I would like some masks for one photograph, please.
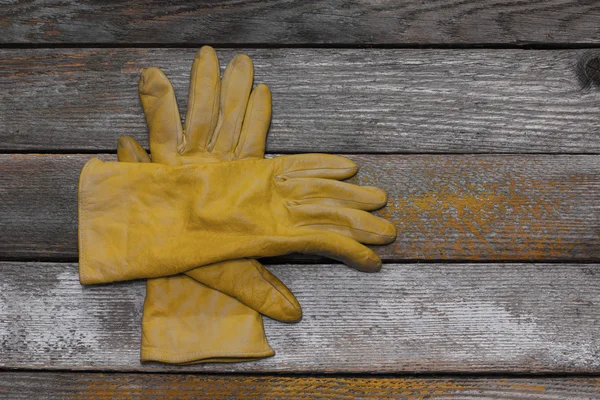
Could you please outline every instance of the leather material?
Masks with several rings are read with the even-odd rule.
[[[199,165],[171,166],[148,163],[103,162],[95,157],[87,162],[81,173],[79,187],[79,228],[80,280],[82,284],[104,283],[123,280],[169,276],[191,270],[198,266],[234,259],[274,256],[297,252],[319,255],[339,260],[361,271],[378,271],[381,265],[380,259],[373,251],[361,244],[384,244],[393,241],[396,233],[394,225],[365,211],[380,208],[386,203],[386,193],[376,187],[363,187],[336,181],[354,176],[358,168],[352,161],[340,156],[317,154],[305,154],[262,160],[247,160]]]
[[[253,78],[253,65],[251,59],[242,54],[235,56],[225,70],[223,81],[219,80],[219,63],[214,49],[205,45],[197,53],[192,67],[185,130],[177,121],[179,117],[174,91],[169,81],[159,69],[150,68],[142,72],[139,89],[150,133],[150,144],[155,153],[153,161],[168,164],[201,164],[212,162],[234,158],[263,158],[265,141],[271,119],[271,96],[268,87],[263,84],[257,86],[250,95]],[[263,314],[281,321],[291,322],[301,319],[301,307],[287,287],[254,260],[238,260],[234,262],[223,262],[217,267],[197,270],[194,277],[202,283],[236,298]],[[119,139],[117,150],[119,162],[152,162],[147,153],[133,138],[124,136]],[[216,141],[220,136],[237,137],[240,144],[231,142],[231,150],[223,153],[208,149],[207,144]],[[164,143],[176,140],[186,142],[165,148]],[[221,120],[243,121],[243,126],[235,123],[222,123]],[[174,127],[167,126],[161,121],[174,121]],[[252,296],[241,288],[251,286]],[[220,272],[209,275],[208,271]],[[192,271],[188,271],[187,275],[192,276]],[[217,274],[220,278],[215,282]]]
[[[186,272],[197,281],[184,276],[179,276],[149,280],[143,323],[142,360],[148,360],[178,363],[218,361],[240,361],[273,355],[264,337],[260,315],[252,308],[279,320],[290,321],[300,319],[301,313],[300,306],[289,290],[275,277],[255,260],[226,261]],[[198,164],[245,158],[258,158],[264,156],[264,143],[270,120],[270,94],[266,86],[258,85],[249,97],[252,85],[253,71],[251,60],[243,55],[236,56],[226,69],[222,83],[219,79],[218,61],[213,49],[205,47],[198,52],[194,62],[185,128],[181,126],[172,86],[160,70],[153,68],[144,71],[140,83],[140,94],[150,132],[150,145],[154,161],[172,165]],[[150,162],[148,155],[133,139],[125,137],[119,140],[118,152],[120,161],[139,162]],[[340,233],[352,236],[367,243],[373,239],[357,230],[348,233],[347,228],[341,228]],[[227,293],[237,299],[222,294]],[[334,201],[335,206],[342,204]]]
[[[246,361],[274,355],[266,339],[259,312],[281,321],[298,321],[302,315],[300,305],[289,289],[257,261],[242,259],[213,264],[186,272],[186,276],[159,278],[148,280],[142,323],[141,360],[174,363],[220,362]],[[239,148],[244,150],[235,157],[262,157],[271,114],[271,95],[266,85],[259,85],[247,99],[253,78],[253,64],[246,55],[237,55],[227,67],[222,85],[219,79],[219,63],[213,48],[205,46],[196,55],[192,69],[185,132],[177,124],[173,131],[161,130],[160,119],[178,118],[174,92],[168,80],[160,70],[150,69],[143,71],[140,82],[140,95],[150,130],[150,143],[156,154],[155,159],[167,164],[201,164],[230,158],[209,150],[205,144],[209,138],[218,138],[219,134],[234,136],[229,132],[241,129],[235,124],[218,122],[222,118],[244,121],[245,127],[243,138],[250,136]],[[120,137],[117,148],[119,162],[152,162],[147,152],[131,137]],[[177,149],[161,147],[167,134],[174,135],[178,141],[186,138],[185,143],[179,143]],[[222,113],[216,105],[221,103],[225,107]]]
[[[229,362],[248,361],[271,356],[275,354],[265,338],[261,315],[239,301],[216,290],[210,288],[184,275],[180,275],[167,278],[148,280],[142,324],[141,360],[180,364],[204,362]]]

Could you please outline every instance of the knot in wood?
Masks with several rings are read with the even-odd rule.
[[[580,59],[577,65],[577,74],[580,84],[584,89],[588,89],[593,85],[600,88],[600,55],[593,53],[585,53]]]

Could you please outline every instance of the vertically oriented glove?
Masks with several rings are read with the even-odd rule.
[[[241,259],[213,264],[186,272],[187,276],[178,276],[148,280],[142,323],[141,361],[156,361],[178,363],[251,360],[275,354],[267,342],[259,312],[282,321],[298,321],[302,315],[300,305],[287,287],[259,263],[255,260]],[[182,129],[173,90],[168,80],[161,71],[151,68],[144,71],[140,83],[140,95],[149,127],[150,144],[156,155],[153,161],[161,160],[166,164],[199,164],[238,157],[235,149],[240,141],[241,154],[249,158],[262,158],[271,114],[271,99],[269,89],[261,84],[250,94],[253,78],[252,61],[245,55],[237,55],[228,66],[221,84],[218,60],[212,47],[204,47],[197,53],[192,69],[186,126]],[[131,162],[151,162],[149,156],[135,140],[129,137],[121,137],[118,146],[118,161]],[[230,151],[220,153],[209,150],[208,143],[218,140],[220,133],[225,137],[241,137],[231,143]],[[178,147],[165,147],[164,142],[176,142]],[[163,121],[171,121],[174,126],[165,126]],[[234,122],[243,120],[243,127]],[[184,144],[177,142],[184,138]]]

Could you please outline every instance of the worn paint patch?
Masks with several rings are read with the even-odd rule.
[[[101,363],[126,364],[137,361],[139,357],[139,343],[133,343],[117,353],[106,351],[114,347],[114,342],[119,340],[122,331],[128,332],[131,325],[139,326],[143,296],[143,288],[138,284],[121,284],[123,291],[119,297],[110,296],[102,286],[84,287],[79,284],[77,269],[72,265],[47,266],[56,270],[54,274],[40,274],[35,271],[27,271],[31,278],[30,284],[23,284],[23,280],[12,278],[7,273],[14,273],[15,269],[7,269],[3,282],[0,282],[0,346],[3,350],[2,366],[12,366],[11,358],[22,361],[22,354],[30,354],[33,358],[28,361],[28,366],[40,366],[53,365],[58,358],[68,360],[86,355],[90,366],[94,365],[101,359]],[[106,297],[103,302],[108,307],[81,306],[90,303],[90,299]],[[14,286],[17,281],[20,285]]]
[[[388,205],[376,214],[397,223],[398,239],[386,251],[402,258],[414,259],[513,260],[565,259],[574,258],[591,247],[592,243],[600,243],[600,231],[593,228],[598,221],[598,215],[586,214],[581,206],[591,188],[600,187],[600,174],[578,174],[560,171],[560,176],[551,169],[559,170],[550,159],[449,156],[445,157],[399,157],[392,167],[380,167],[367,164],[355,181],[361,184],[379,186],[388,189]]]

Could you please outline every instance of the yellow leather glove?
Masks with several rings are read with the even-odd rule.
[[[167,278],[148,280],[142,323],[141,361],[156,361],[175,364],[187,364],[205,362],[226,362],[249,361],[271,356],[275,353],[268,343],[264,331],[262,318],[259,313],[236,299],[209,287],[185,275],[178,275]],[[220,273],[218,265],[206,266],[216,274]]]
[[[187,271],[185,275],[148,280],[142,322],[141,360],[173,363],[224,362],[251,360],[274,355],[273,351],[267,342],[259,312],[282,321],[298,321],[301,317],[301,307],[289,289],[256,260],[241,259],[213,264]],[[259,85],[250,96],[249,108],[247,95],[253,79],[253,67],[250,59],[243,55],[236,56],[228,66],[221,86],[218,60],[212,47],[204,47],[197,54],[193,65],[188,106],[188,119],[190,114],[209,116],[221,129],[216,133],[210,123],[199,129],[186,125],[187,136],[210,137],[224,133],[223,126],[240,130],[232,123],[218,123],[219,117],[235,121],[247,115],[244,132],[250,139],[241,141],[252,148],[248,154],[261,159],[264,152],[264,141],[269,126],[271,111],[271,97],[267,86]],[[155,129],[162,126],[155,121],[173,118],[171,114],[177,111],[174,93],[169,81],[158,69],[148,69],[142,73],[140,94],[149,126],[150,144],[160,158],[168,162],[184,154],[177,163],[205,163],[219,158],[221,153],[212,153],[203,147],[203,151],[192,152],[188,146],[199,141],[188,139],[180,152],[162,147],[163,137],[171,133],[177,141],[178,128],[170,133]],[[151,162],[150,158],[144,149],[131,137],[120,137],[118,147],[118,159],[123,162]],[[224,109],[212,107],[220,99]]]
[[[94,157],[84,165],[79,184],[79,268],[81,284],[88,284],[174,275],[201,266],[230,259],[255,258],[299,252],[324,256],[338,260],[361,271],[378,271],[382,263],[373,251],[359,243],[384,244],[395,240],[395,226],[389,222],[364,211],[382,207],[386,202],[385,192],[375,187],[363,187],[336,181],[352,177],[358,169],[352,161],[340,156],[317,154],[280,156],[266,160],[247,160],[199,165],[170,166],[151,163],[103,162]]]
[[[185,134],[183,134],[182,129],[177,127],[179,120],[179,116],[176,107],[170,86],[169,84],[167,88],[171,90],[166,92],[167,96],[156,96],[156,91],[152,92],[152,90],[148,90],[147,102],[144,102],[144,95],[141,96],[146,110],[147,118],[148,116],[148,110],[152,110],[155,105],[158,109],[167,110],[170,108],[160,107],[161,102],[156,100],[170,96],[173,100],[171,103],[175,106],[173,108],[174,112],[170,116],[176,116],[176,118],[161,118],[166,116],[168,117],[169,112],[160,115],[160,111],[156,116],[159,117],[154,119],[149,118],[149,124],[152,129],[153,122],[156,128],[154,132],[161,133],[161,128],[164,135],[153,135],[153,132],[151,128],[151,146],[154,160],[161,158],[166,162],[174,164],[183,164],[191,162],[203,162],[201,161],[195,161],[194,158],[207,158],[204,162],[211,161],[217,161],[221,159],[234,159],[239,156],[252,156],[256,154],[261,157],[264,150],[264,135],[266,135],[266,127],[263,131],[264,133],[261,140],[256,140],[252,141],[252,135],[240,136],[240,129],[241,119],[230,117],[230,121],[237,121],[234,123],[221,121],[223,115],[229,115],[233,115],[226,112],[223,114],[223,110],[227,110],[227,107],[221,107],[219,121],[220,122],[216,123],[217,118],[212,118],[209,123],[205,123],[204,126],[208,126],[209,135],[205,135],[203,139],[196,143],[200,146],[200,151],[196,148],[192,147],[186,150],[186,144],[194,143],[194,140],[200,136],[192,137],[188,135],[189,130],[187,128],[193,119],[189,116],[191,111],[193,113],[194,108],[188,108],[188,117],[186,120],[186,127]],[[218,145],[219,141],[214,139],[220,137],[215,135],[215,127],[224,127],[230,126],[234,131],[232,135],[230,130],[228,134],[222,135],[226,144]],[[178,279],[172,279],[172,281],[164,286],[171,288],[173,292],[178,292],[182,286],[178,283],[179,281],[183,282],[185,277],[175,277]],[[248,112],[246,112],[246,118],[244,121],[244,126],[243,131],[252,131],[252,129],[246,129],[247,122],[255,121],[255,123],[248,123],[248,126],[261,126],[261,118],[248,118]],[[176,299],[173,304],[184,310],[186,309],[185,303],[185,299],[178,299],[176,295],[173,299]],[[166,356],[168,359],[164,361],[175,362],[189,362],[189,360],[173,358],[171,354]],[[192,359],[191,361],[195,361],[200,358],[210,359],[211,355],[206,353],[196,353],[196,359]],[[371,205],[363,205],[363,207],[356,207],[367,209],[376,208],[384,204],[381,203],[375,206]],[[240,357],[241,351],[237,351],[232,356],[236,359],[243,359],[244,355]],[[215,274],[221,276],[222,274],[221,268],[214,268]],[[152,79],[144,79],[141,86],[144,87],[146,81],[151,86]],[[178,334],[177,338],[173,338],[172,344],[180,344],[185,342],[179,342],[175,339],[182,337]],[[205,155],[207,148],[211,148],[213,154]],[[161,294],[155,298],[157,298],[169,292],[161,292],[160,290],[155,292]],[[190,94],[190,101],[193,95],[198,94],[191,91]],[[223,93],[227,93],[226,87],[224,84]],[[261,107],[256,105],[255,109],[260,111]],[[342,233],[347,234],[348,232],[344,229],[342,229]],[[157,86],[159,93],[161,88],[161,84]],[[190,280],[186,280],[191,284],[197,284]],[[255,356],[261,352],[254,352],[252,356]],[[245,137],[250,139],[246,142],[244,147]],[[255,341],[258,343],[260,338],[257,336]],[[161,311],[159,311],[157,315],[161,318]],[[162,313],[162,318],[169,314]],[[142,149],[143,156],[148,157]],[[160,79],[155,79],[154,82],[160,82]],[[160,354],[159,357],[165,357],[165,354]],[[218,79],[218,63],[216,78]],[[192,79],[192,83],[195,77],[193,72]],[[267,128],[269,118],[266,119]],[[212,129],[213,136],[209,136]],[[217,357],[222,356],[222,351],[221,354],[217,354]],[[269,100],[269,113],[270,111],[270,98]],[[153,137],[154,138],[159,140],[152,141]],[[248,107],[249,111],[254,108]],[[168,301],[162,304],[169,304]],[[157,72],[155,71],[149,70],[149,72]],[[242,116],[244,110],[242,106]],[[243,326],[243,322],[238,325]],[[172,136],[174,131],[176,135]],[[260,137],[260,134],[254,136]],[[174,136],[177,139],[173,141]],[[161,149],[167,149],[165,150],[161,152]],[[196,269],[200,271],[205,269]],[[222,343],[226,346],[227,346],[227,343]],[[224,76],[223,82],[226,81]],[[203,80],[196,80],[196,82],[201,81]],[[225,151],[229,146],[230,149]],[[250,80],[250,88],[251,86],[251,78]],[[189,104],[193,104],[192,100]],[[176,146],[172,146],[174,142]],[[355,230],[352,234],[356,234]],[[236,261],[239,263],[244,261]],[[209,271],[208,267],[205,271]],[[148,78],[147,73],[145,78]],[[220,102],[223,106],[223,101]],[[226,71],[225,76],[228,75]],[[211,268],[216,266],[212,265]],[[200,115],[204,115],[201,112]],[[220,131],[218,128],[216,131]],[[261,131],[259,128],[257,131]],[[271,282],[275,282],[272,279]],[[149,295],[151,292],[149,289]],[[194,87],[193,84],[190,86]],[[171,129],[172,127],[176,129]],[[217,338],[218,335],[214,337]]]

